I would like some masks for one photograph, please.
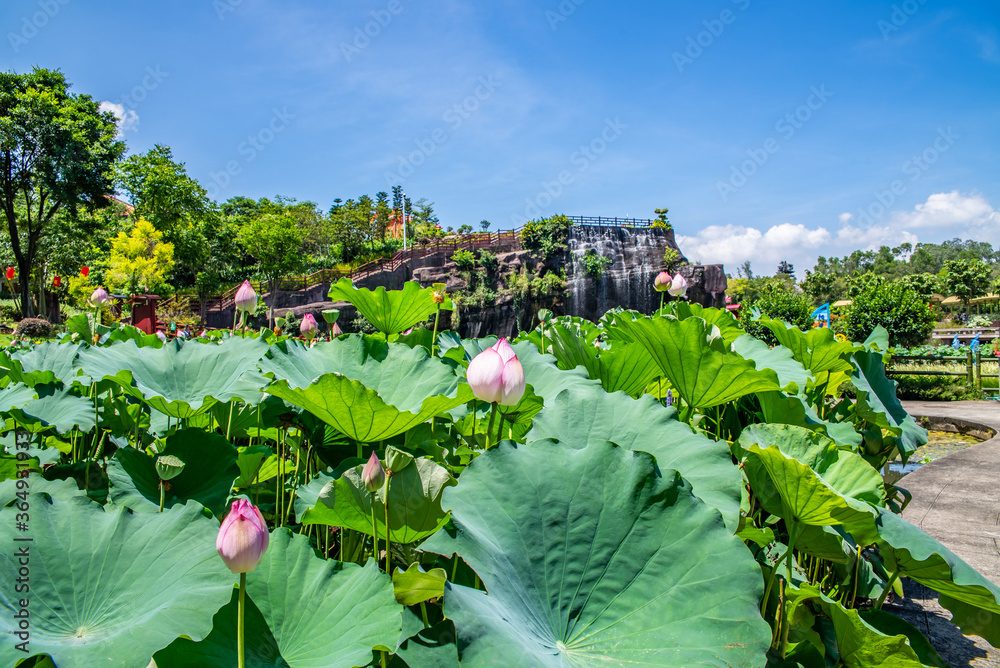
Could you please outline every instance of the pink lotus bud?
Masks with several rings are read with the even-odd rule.
[[[249,313],[254,313],[257,307],[258,297],[256,293],[248,280],[245,280],[235,295],[234,303],[237,311]]]
[[[384,469],[380,461],[373,451],[362,471],[362,481],[369,492],[373,493],[384,485],[386,477]]]
[[[300,334],[308,340],[311,340],[316,334],[318,330],[317,324],[313,315],[308,313],[303,316],[300,326]]]
[[[688,288],[688,284],[686,280],[680,273],[674,276],[673,280],[668,290],[669,294],[674,297],[679,297],[684,296]]]
[[[343,333],[338,324],[333,322],[331,329],[331,337],[334,338],[341,336]]]
[[[662,271],[654,278],[654,289],[658,292],[664,292],[668,290],[671,284],[672,278],[668,271]]]
[[[481,400],[506,406],[516,405],[523,396],[525,389],[525,379],[523,369],[512,348],[506,339],[501,339],[497,344],[481,353],[471,362],[467,372],[467,379],[476,397]]]
[[[163,343],[167,343],[167,337],[164,332],[158,330],[155,334]]]
[[[98,287],[93,292],[89,300],[92,305],[97,306],[101,306],[105,304],[110,300],[110,296],[103,287]]]
[[[247,499],[241,498],[232,503],[231,511],[222,523],[217,538],[217,551],[231,571],[236,574],[251,572],[256,568],[268,547],[269,541],[269,533],[263,517],[258,509]]]

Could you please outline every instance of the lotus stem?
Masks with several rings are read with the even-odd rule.
[[[785,659],[789,632],[791,624],[784,619],[784,614],[782,614],[782,619],[780,649],[780,656]],[[781,588],[781,592],[782,606],[785,602],[785,583],[782,581]]]
[[[162,514],[165,500],[165,490],[164,481],[160,480],[160,494],[159,507],[158,512]]]
[[[385,537],[386,541],[385,548],[385,572],[391,576],[390,565],[390,554],[391,550],[389,518],[389,488],[391,480],[391,475],[386,475],[386,481],[384,507],[385,513]]]
[[[377,552],[378,535],[376,527],[376,522],[375,507],[373,503],[371,512],[372,524],[373,551],[373,555],[375,558],[377,564],[378,562],[378,550]]]
[[[662,311],[664,304],[665,293],[661,292],[661,297],[660,306],[659,310]]]
[[[244,636],[245,616],[245,600],[246,578],[246,573],[240,573],[238,612],[238,668],[245,668],[245,640]]]
[[[427,610],[425,602],[421,601],[420,603],[422,619],[424,624],[425,629],[430,627]]]
[[[493,428],[494,421],[498,410],[498,405],[495,401],[492,405],[491,413],[486,434],[487,436],[486,448],[487,450],[491,447],[491,443]]]
[[[440,311],[440,305],[437,305],[437,309],[435,315],[435,321],[432,340],[431,349],[431,357],[435,357],[435,351],[437,334],[439,321]]]
[[[380,650],[380,660],[381,668],[386,668],[387,664],[387,654],[384,650]]]
[[[874,607],[876,610],[880,610],[893,586],[901,573],[897,570],[891,575],[889,580],[886,584],[883,592],[876,602]]]
[[[862,558],[862,548],[859,544],[856,549],[856,560],[854,572],[854,578],[851,599],[851,609],[855,606],[857,595],[857,589],[860,567],[860,562]]]
[[[769,595],[774,583],[775,578],[777,574],[778,566],[784,558],[788,557],[788,569],[791,574],[791,557],[796,537],[790,533],[789,542],[786,551],[782,558],[775,561],[775,565],[766,587],[763,601],[762,616],[766,615],[769,599]]]

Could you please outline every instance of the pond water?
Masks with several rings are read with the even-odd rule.
[[[952,453],[983,442],[982,440],[976,437],[958,433],[939,431],[928,431],[929,440],[927,444],[919,448],[910,458],[905,466],[898,460],[889,463],[885,478],[886,482],[892,483],[897,481],[905,475],[918,469],[923,465]]]

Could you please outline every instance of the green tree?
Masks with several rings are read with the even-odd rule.
[[[413,221],[418,234],[429,234],[428,230],[438,227],[439,219],[434,213],[433,202],[428,202],[426,198],[421,198],[416,202],[413,214]]]
[[[966,316],[970,311],[970,300],[985,295],[990,287],[991,271],[988,265],[980,259],[960,259],[945,261],[942,278],[945,288],[954,295],[961,299],[965,308]]]
[[[796,289],[792,277],[782,274],[775,277],[760,279],[748,279],[761,283],[758,297],[743,302],[741,314],[749,314],[756,311],[771,318],[779,319],[804,331],[808,331],[813,323],[811,315],[814,309],[811,300],[804,294]],[[773,345],[778,343],[769,329],[744,316],[742,324],[748,333]]]
[[[490,221],[484,219],[479,223],[482,231],[486,233],[491,225]]]
[[[24,75],[8,72],[0,74],[0,194],[13,256],[17,264],[23,316],[34,316],[28,278],[37,261],[39,251],[57,213],[65,210],[74,222],[81,208],[91,211],[108,205],[113,189],[113,166],[124,150],[124,144],[116,139],[117,127],[113,114],[99,111],[98,104],[89,96],[69,93],[70,85],[61,72],[37,68]]]
[[[145,154],[129,156],[119,164],[116,170],[116,183],[119,189],[126,194],[135,211],[135,216],[149,221],[170,240],[180,226],[189,226],[195,220],[207,214],[211,208],[211,203],[204,188],[187,174],[184,163],[174,161],[171,147],[157,144]]]
[[[940,289],[940,280],[938,276],[927,273],[919,273],[902,276],[899,281],[916,292],[924,301],[930,301],[931,297]]]
[[[114,292],[123,292],[130,295],[158,292],[165,284],[166,278],[174,264],[174,248],[171,243],[163,241],[163,233],[159,231],[149,222],[139,218],[130,233],[120,232],[112,246],[106,280],[109,288]]]
[[[291,215],[283,214],[266,214],[248,222],[238,231],[238,242],[258,263],[260,272],[268,283],[271,300],[269,315],[269,325],[273,324],[273,315],[280,278],[293,273],[300,268],[302,261],[301,251],[303,234]]]
[[[391,210],[388,198],[388,193],[381,191],[376,194],[375,217],[375,227],[374,232],[384,246],[386,239],[386,234],[390,224],[391,214]]]
[[[853,285],[853,302],[846,312],[843,321],[844,332],[852,341],[864,341],[879,324],[888,331],[891,344],[909,346],[924,343],[933,329],[934,318],[929,304],[903,281],[893,281],[875,274],[866,274],[858,276]]]

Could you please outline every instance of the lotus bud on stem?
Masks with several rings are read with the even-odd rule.
[[[666,293],[670,287],[672,278],[669,272],[663,271],[656,276],[654,280],[654,288],[657,292],[661,293],[660,310],[662,310],[664,301],[664,293]]]
[[[445,283],[433,283],[433,288],[432,299],[436,307],[434,328],[432,337],[431,352],[431,357],[435,356],[435,351],[441,306],[447,300],[447,287]]]
[[[491,444],[493,425],[499,406],[514,406],[519,403],[525,391],[526,386],[523,368],[508,341],[504,338],[499,340],[495,345],[476,356],[467,369],[467,380],[476,398],[493,404],[487,432],[487,450]]]
[[[246,574],[254,570],[267,550],[269,542],[269,533],[264,519],[259,510],[248,499],[240,498],[232,504],[230,512],[222,523],[217,539],[217,551],[231,572],[240,574],[238,613],[238,668],[245,668],[245,637],[244,639]]]

